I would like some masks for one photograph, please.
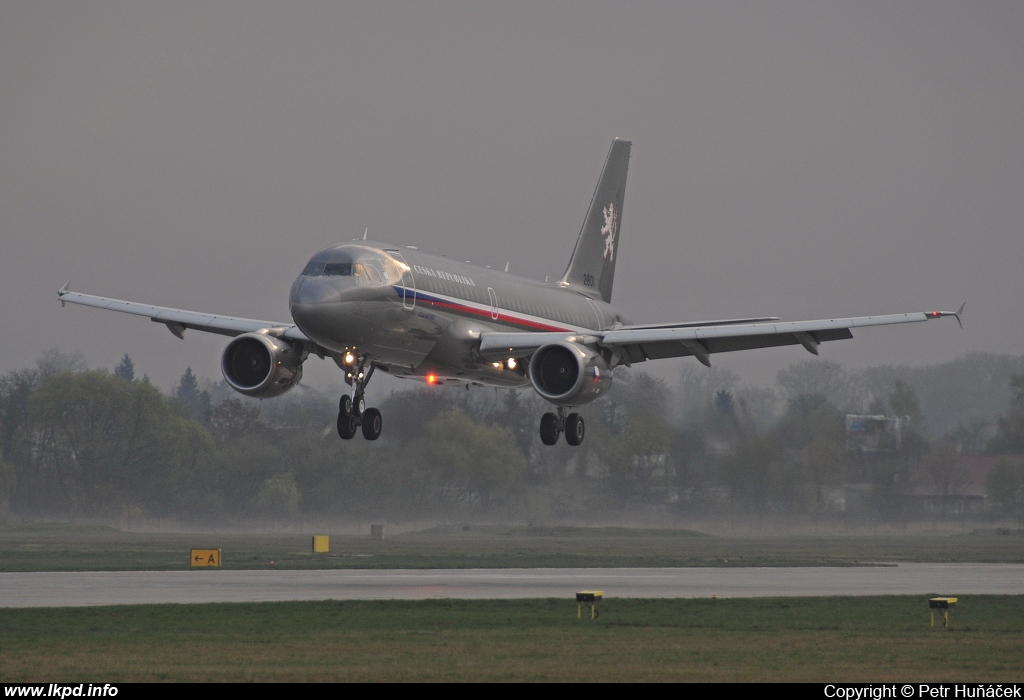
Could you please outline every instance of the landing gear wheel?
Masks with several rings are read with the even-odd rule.
[[[583,418],[578,413],[572,413],[565,419],[565,430],[566,442],[571,446],[578,446],[582,443],[585,433],[585,426]]]
[[[344,412],[340,412],[338,417],[337,426],[337,430],[339,435],[342,439],[349,440],[354,437],[359,428],[359,422],[358,418],[350,413],[347,416]]]
[[[375,369],[369,356],[364,355],[359,358],[358,365],[346,373],[346,382],[353,387],[352,395],[342,396],[339,401],[339,415],[337,423],[338,434],[342,439],[350,440],[361,430],[366,440],[376,440],[381,432],[382,422],[380,410],[367,408],[364,396],[365,389]]]
[[[380,436],[382,428],[382,416],[380,411],[375,408],[369,408],[364,411],[362,417],[362,431],[365,439],[370,440],[375,440]]]
[[[548,445],[555,445],[558,441],[559,435],[558,418],[556,414],[549,412],[542,414],[540,425],[540,434],[543,444]]]

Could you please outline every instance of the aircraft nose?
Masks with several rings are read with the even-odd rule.
[[[302,327],[304,320],[317,316],[317,310],[322,309],[324,305],[338,302],[342,299],[340,291],[324,281],[316,278],[300,277],[294,283],[291,290],[289,304],[293,319]]]
[[[290,303],[291,307],[300,306],[314,306],[338,300],[339,296],[338,291],[333,286],[315,278],[299,277],[292,286],[290,297]]]

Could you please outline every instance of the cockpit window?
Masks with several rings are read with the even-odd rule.
[[[351,276],[352,272],[352,263],[326,263],[323,274],[326,276]]]
[[[310,261],[307,265],[303,272],[303,276],[319,276],[323,274],[325,263]]]
[[[319,276],[351,276],[353,267],[352,263],[347,262],[341,263],[327,263],[314,261],[307,264],[303,272],[304,276],[318,277]]]
[[[362,263],[310,261],[302,272],[303,276],[312,277],[347,277],[354,276],[363,283],[382,283],[386,278],[374,264],[367,262]]]
[[[378,283],[383,282],[379,273],[372,265],[365,263],[357,263],[354,267],[354,274],[359,278],[363,280]]]

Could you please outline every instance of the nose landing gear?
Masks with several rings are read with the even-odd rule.
[[[349,440],[354,437],[360,426],[360,419],[353,409],[353,403],[351,397],[346,395],[341,398],[340,407],[337,423],[337,430],[339,435],[342,439]]]
[[[339,402],[339,413],[337,423],[337,430],[340,437],[346,440],[350,440],[361,430],[365,439],[370,440],[375,440],[380,436],[382,429],[382,415],[378,408],[367,408],[364,396],[365,389],[374,371],[374,365],[370,364],[368,370],[363,370],[367,359],[363,358],[354,372],[350,372],[345,380],[354,385],[353,396],[343,395]]]
[[[561,433],[565,433],[567,445],[578,446],[583,442],[585,434],[585,424],[583,418],[577,413],[571,413],[566,416],[564,407],[559,406],[556,413],[548,412],[542,415],[540,426],[540,434],[543,445],[555,445]]]

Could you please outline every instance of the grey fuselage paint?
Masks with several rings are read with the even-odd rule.
[[[514,371],[481,357],[476,350],[482,332],[568,332],[582,335],[628,323],[619,312],[596,294],[592,297],[563,283],[550,284],[378,242],[356,242],[333,246],[315,254],[290,289],[290,311],[297,326],[318,345],[336,356],[353,350],[398,376],[436,377],[438,381],[464,381],[499,386],[523,386],[529,383],[521,364]],[[342,274],[324,274],[321,265]]]

